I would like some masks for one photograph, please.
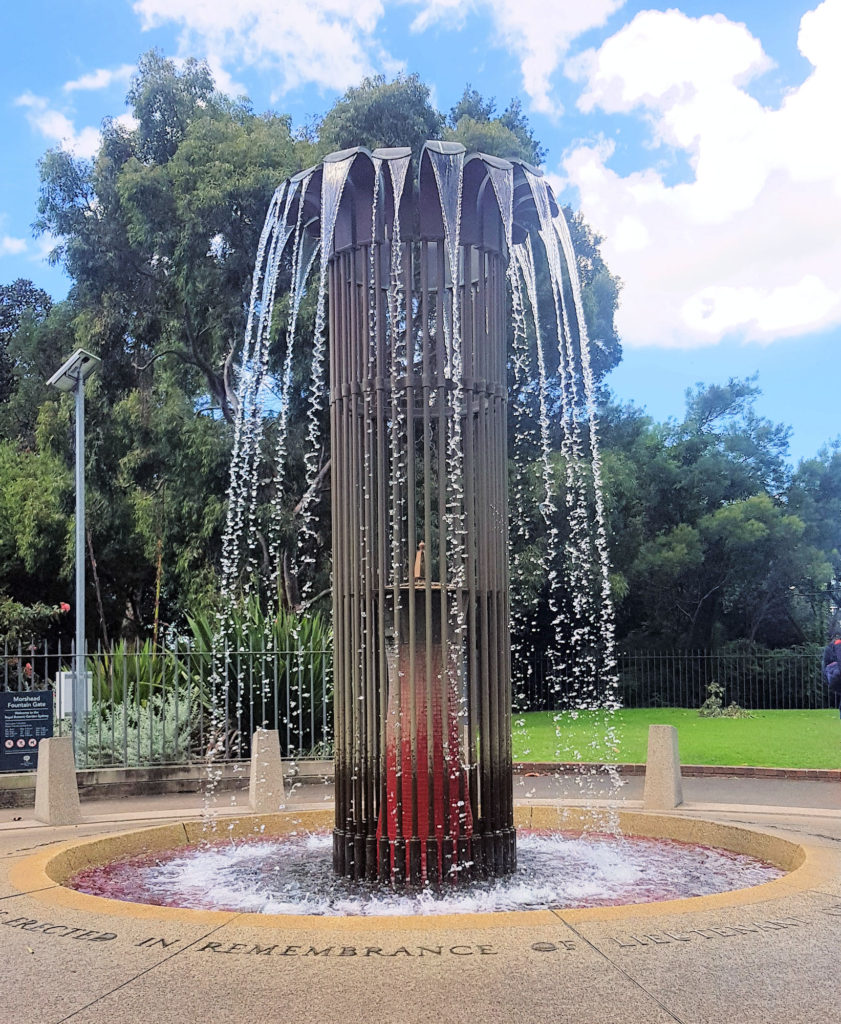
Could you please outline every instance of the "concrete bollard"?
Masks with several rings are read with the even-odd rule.
[[[256,813],[273,813],[285,807],[283,774],[278,731],[259,728],[253,733],[250,772],[249,795],[249,805]]]
[[[651,725],[649,731],[643,803],[644,810],[666,810],[673,809],[683,803],[681,774],[677,731],[675,727],[664,725]]]
[[[34,816],[36,820],[52,825],[81,824],[82,818],[76,775],[76,769],[71,736],[43,738],[39,743]]]

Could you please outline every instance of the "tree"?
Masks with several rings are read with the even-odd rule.
[[[92,163],[53,150],[44,157],[38,226],[63,238],[54,254],[74,280],[69,296],[35,331],[20,329],[13,335],[19,348],[33,358],[46,338],[65,353],[80,344],[103,357],[102,371],[89,384],[87,397],[89,552],[96,560],[97,578],[89,571],[89,585],[101,588],[102,633],[150,633],[160,624],[182,618],[186,604],[199,605],[215,590],[231,439],[227,423],[234,417],[235,385],[233,371],[242,342],[254,256],[272,191],[310,155],[310,147],[292,140],[289,118],[253,115],[247,103],[234,103],[214,93],[207,68],[192,61],[180,69],[153,52],[142,59],[129,95],[138,124],[132,130],[110,121],[104,127],[101,149]],[[23,378],[32,401],[27,424],[16,424],[7,408],[8,436],[39,435],[57,459],[72,464],[72,419],[68,400],[45,391],[41,371],[31,359]]]
[[[763,640],[773,646],[814,638],[816,613],[812,595],[825,587],[831,550],[817,525],[823,519],[808,485],[788,486],[788,428],[757,416],[754,405],[759,392],[754,379],[731,379],[722,385],[699,385],[687,392],[686,414],[680,423],[656,424],[634,407],[605,406],[601,419],[612,555],[619,585],[620,633],[639,643],[700,644],[742,638]],[[801,470],[803,482],[816,470]]]
[[[635,561],[632,587],[645,610],[645,628],[650,636],[696,647],[736,638],[773,645],[805,642],[809,637],[800,616],[797,599],[800,583],[807,578],[819,584],[827,582],[831,568],[818,549],[804,542],[805,525],[800,518],[785,511],[767,493],[728,503],[700,518],[695,525],[681,524],[643,544]]]
[[[208,65],[191,58],[184,62],[179,72],[172,60],[164,58],[159,50],[150,50],[139,59],[137,72],[126,97],[138,122],[136,147],[138,157],[146,163],[163,165],[174,156],[197,112],[214,102],[214,81]]]
[[[61,459],[48,450],[22,451],[12,442],[0,440],[0,522],[4,523],[0,536],[0,589],[17,602],[27,605],[39,603],[58,605],[68,594],[68,570],[72,562],[72,528],[67,513],[72,503],[71,474]]]
[[[36,228],[63,238],[52,257],[63,263],[74,282],[72,297],[81,314],[77,327],[88,346],[107,361],[114,385],[128,386],[157,359],[165,355],[182,363],[182,386],[194,393],[206,386],[225,419],[233,419],[232,368],[242,337],[254,256],[269,198],[281,179],[300,168],[288,118],[254,116],[246,104],[234,104],[212,93],[208,69],[191,61],[180,71],[153,52],[142,58],[129,95],[138,124],[132,131],[112,122],[104,127],[102,148],[93,164],[78,161],[62,151],[50,151],[41,163],[42,186]]]
[[[440,137],[444,124],[443,116],[431,106],[429,87],[422,82],[417,74],[400,75],[390,83],[381,75],[367,78],[358,86],[349,88],[327,113],[318,127],[319,151],[323,153],[364,145],[369,148],[410,146],[417,159],[425,141]]]
[[[805,581],[801,598],[809,607],[814,621],[818,624],[815,639],[824,640],[827,630],[838,623],[838,610],[841,606],[841,444],[836,441],[820,450],[814,458],[803,460],[794,472],[786,493],[787,507],[801,518],[805,525],[804,540],[820,550],[831,565],[831,577],[824,588],[816,581]]]
[[[44,321],[52,308],[52,301],[48,294],[40,288],[36,288],[30,280],[18,279],[8,285],[0,285],[0,405],[8,401],[15,390],[17,378],[21,375],[13,345],[15,338],[24,325],[32,327]]]
[[[469,152],[475,151],[497,156],[524,160],[536,166],[545,159],[545,152],[536,139],[518,100],[514,99],[500,116],[493,117],[496,107],[494,99],[485,99],[468,83],[460,100],[450,111],[446,135],[448,139],[462,143]]]
[[[73,461],[72,398],[49,391],[43,383],[71,350],[81,345],[103,358],[101,370],[87,386],[89,559],[88,583],[102,615],[88,615],[91,627],[109,635],[154,633],[166,623],[182,621],[187,608],[211,603],[216,588],[236,394],[236,376],[258,240],[271,195],[281,181],[332,148],[411,145],[416,153],[428,138],[462,137],[468,146],[537,162],[541,154],[517,102],[496,117],[494,103],[467,89],[452,125],[431,105],[428,87],[415,75],[369,79],[342,96],[325,115],[312,138],[293,137],[289,117],[255,114],[246,100],[234,102],[216,93],[206,65],[191,60],[179,67],[153,50],[141,58],[128,95],[136,126],[106,120],[99,152],[92,161],[78,161],[64,151],[49,151],[42,160],[38,228],[60,239],[52,257],[63,264],[73,282],[67,300],[49,309],[43,299],[26,299],[35,312],[13,322],[6,347],[15,360],[15,393],[0,408],[0,435],[14,442],[12,450],[63,466],[66,479]],[[298,528],[295,512],[305,485],[303,459],[308,379],[304,344],[293,368],[287,469],[279,514],[283,535],[292,540]],[[586,242],[587,291],[599,296],[585,299],[589,328],[608,357],[598,356],[597,374],[619,357],[618,339],[611,335],[615,297],[595,239],[582,224],[575,228]],[[45,584],[38,559],[30,565],[7,562],[15,593],[39,595]],[[285,349],[287,299],[279,297],[271,332],[269,376],[276,375]],[[265,526],[277,483],[270,471],[259,482],[258,526]],[[312,328],[314,289],[309,289],[298,320],[302,339]],[[66,537],[71,531],[70,507],[65,494],[56,513]],[[274,446],[276,427],[270,407],[263,437],[267,450]],[[325,500],[320,501],[324,535],[329,532]],[[281,266],[281,295],[288,282],[290,267]],[[326,557],[317,570],[325,579],[330,567]]]

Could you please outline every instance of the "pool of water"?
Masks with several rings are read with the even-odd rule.
[[[674,841],[624,836],[518,831],[518,870],[508,877],[404,892],[377,884],[355,882],[332,876],[332,839],[329,833],[302,833],[276,837],[210,843],[132,858],[81,871],[66,884],[84,893],[145,904],[246,912],[327,916],[450,914],[646,903],[721,892],[765,883],[785,873],[780,869],[742,854]]]

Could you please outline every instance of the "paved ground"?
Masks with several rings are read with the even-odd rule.
[[[0,811],[0,1017],[10,1024],[89,1024],[293,1022],[371,1024],[494,1022],[540,1024],[660,1024],[829,1024],[839,1019],[837,979],[841,932],[841,790],[838,783],[745,779],[686,779],[680,815],[744,824],[807,844],[824,866],[808,886],[784,885],[758,902],[726,901],[696,909],[682,905],[585,912],[578,911],[456,919],[383,919],[295,922],[233,914],[191,914],[122,904],[105,912],[81,910],[56,885],[27,890],[15,881],[30,856],[68,839],[189,817],[198,812],[195,795],[87,803],[84,825],[52,829],[33,822],[29,811]],[[518,779],[518,796],[539,801],[580,799],[579,786],[567,790],[551,778]],[[307,785],[292,793],[290,807],[329,807],[330,787]],[[641,797],[641,780],[632,780],[621,794],[632,808]]]

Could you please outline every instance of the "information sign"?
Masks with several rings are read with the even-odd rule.
[[[39,740],[53,735],[53,691],[0,692],[0,772],[23,771],[37,768]]]

